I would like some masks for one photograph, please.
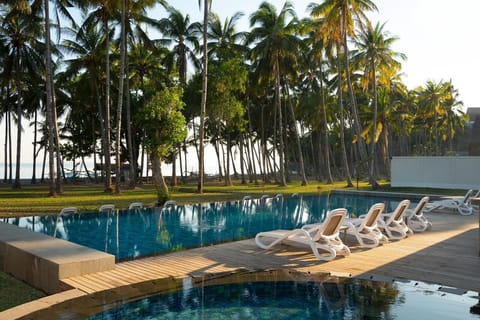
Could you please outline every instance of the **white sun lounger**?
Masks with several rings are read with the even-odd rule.
[[[53,237],[55,238],[57,233],[58,227],[61,224],[63,224],[63,217],[70,215],[70,214],[74,214],[78,212],[78,209],[75,207],[68,207],[61,209],[61,210],[57,215]]]
[[[66,215],[73,214],[78,212],[78,209],[75,207],[66,207],[68,208],[63,208],[58,215],[61,216]]]
[[[328,261],[334,259],[338,254],[346,256],[350,254],[350,250],[342,241],[339,236],[339,231],[345,219],[347,210],[343,208],[333,210],[328,214],[323,223],[319,224],[313,225],[308,229],[280,230],[261,232],[256,235],[255,241],[258,246],[263,249],[270,249],[278,244],[289,244],[294,245],[309,246],[316,257],[321,260]],[[326,252],[327,255],[321,254]]]
[[[133,211],[138,212],[143,209],[143,203],[141,202],[133,202],[132,204],[131,202],[128,208],[129,211]]]
[[[480,191],[472,198],[473,192],[471,188],[465,195],[463,199],[455,198],[440,200],[428,203],[425,208],[423,212],[430,212],[445,209],[451,209],[456,210],[462,215],[470,215],[473,213],[474,209],[471,204],[471,199],[479,195]]]
[[[406,216],[407,214],[407,224],[409,228],[415,232],[422,232],[427,230],[431,228],[432,224],[428,220],[423,214],[424,209],[429,201],[429,197],[425,196],[427,197],[423,197],[414,209],[407,209]]]
[[[387,237],[383,235],[379,228],[377,223],[385,207],[385,203],[377,203],[372,205],[367,213],[356,218],[348,219],[345,220],[344,225],[347,226],[346,233],[352,235],[356,238],[359,243],[361,247],[370,248],[377,247],[380,243],[388,241]]]
[[[389,239],[399,240],[405,238],[409,234],[413,234],[412,230],[405,224],[405,215],[410,204],[410,200],[403,200],[398,204],[396,208],[392,213],[382,214],[378,222],[378,227],[386,234]]]
[[[107,204],[100,206],[99,211],[99,212],[104,213],[110,213],[114,211],[115,211],[115,205],[111,204]]]

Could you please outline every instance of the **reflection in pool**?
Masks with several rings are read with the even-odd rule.
[[[117,261],[131,259],[168,252],[254,237],[258,232],[277,229],[289,229],[301,227],[303,224],[319,222],[323,220],[327,210],[342,207],[347,208],[350,215],[364,214],[374,202],[385,202],[387,210],[392,210],[398,203],[398,199],[344,195],[331,195],[270,198],[265,201],[258,199],[243,201],[220,202],[168,207],[162,210],[158,208],[133,211],[124,210],[111,213],[90,213],[74,214],[58,218],[53,216],[15,218],[5,219],[10,223],[59,238],[115,255]]]
[[[268,271],[246,272],[179,279],[170,278],[155,282],[96,294],[60,304],[46,311],[30,315],[36,319],[50,319],[81,318],[86,317],[90,320],[109,319],[296,319],[458,319],[480,319],[480,316],[469,313],[469,308],[479,301],[472,292],[450,293],[439,290],[438,286],[408,281],[375,281],[367,279],[333,277],[326,274],[309,274],[283,270],[270,270]]]

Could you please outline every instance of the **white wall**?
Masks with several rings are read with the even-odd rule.
[[[466,156],[462,157],[458,156],[452,156],[450,157],[393,157],[391,164],[391,183],[392,187],[423,187],[434,188],[457,189],[480,189],[480,157]]]

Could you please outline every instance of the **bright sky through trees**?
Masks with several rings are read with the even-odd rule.
[[[478,93],[478,83],[476,71],[480,70],[478,35],[480,28],[480,20],[477,16],[480,11],[480,1],[472,0],[459,0],[455,1],[443,0],[373,0],[379,9],[377,13],[369,15],[373,24],[387,22],[384,29],[400,39],[392,46],[394,50],[408,55],[408,60],[402,63],[402,70],[405,75],[404,81],[410,89],[424,85],[429,80],[439,81],[443,79],[447,81],[451,79],[454,86],[458,89],[465,111],[469,107],[480,107],[480,97]],[[239,23],[239,28],[248,29],[248,18],[259,6],[262,1],[258,0],[243,0],[239,1],[213,0],[212,11],[216,12],[223,19],[231,17],[237,10],[246,14]],[[201,21],[201,12],[198,6],[198,1],[170,0],[169,3],[184,13],[190,14],[192,21]],[[307,16],[306,8],[310,2],[320,3],[320,1],[304,0],[291,1],[300,19]],[[269,0],[279,11],[283,5],[285,0]],[[160,10],[151,13],[151,17],[164,13]]]

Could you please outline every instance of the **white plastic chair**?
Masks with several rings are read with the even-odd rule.
[[[263,249],[270,249],[279,244],[298,244],[310,247],[314,255],[320,260],[329,261],[333,259],[338,255],[348,256],[350,252],[349,248],[343,243],[339,236],[339,231],[346,216],[347,210],[343,208],[331,210],[323,223],[314,225],[310,229],[278,230],[257,233],[255,239],[256,245]],[[327,255],[322,254],[326,251]]]
[[[65,207],[67,208],[63,208],[58,215],[61,216],[66,215],[73,214],[78,212],[78,209],[75,207]]]
[[[454,198],[435,201],[431,202],[427,204],[423,211],[425,212],[429,212],[446,209],[451,209],[456,210],[462,215],[470,215],[474,212],[474,208],[471,203],[471,199],[480,195],[480,191],[474,196],[472,196],[474,191],[470,188],[463,198],[464,199],[458,198]]]
[[[143,208],[143,203],[139,202],[134,202],[130,204],[128,210],[139,210]]]
[[[430,229],[433,226],[423,214],[424,209],[429,201],[429,197],[426,196],[421,199],[417,205],[413,210],[407,208],[407,224],[409,228],[415,232],[422,232]]]
[[[63,224],[63,220],[62,217],[67,216],[71,214],[74,214],[78,212],[78,209],[75,207],[68,207],[61,209],[61,210],[57,215],[55,225],[54,234],[53,232],[53,237],[56,238],[58,227],[58,225],[62,222]]]
[[[382,214],[378,222],[378,227],[386,234],[389,239],[399,240],[405,238],[409,234],[413,234],[412,230],[405,224],[405,216],[407,209],[411,202],[407,199],[400,202],[392,213]]]
[[[166,201],[163,205],[164,208],[167,207],[171,206],[170,207],[176,206],[176,201],[174,200],[170,200]]]
[[[113,204],[106,204],[101,206],[100,205],[99,212],[104,213],[109,213],[114,211],[115,209],[115,205]]]
[[[378,222],[385,207],[385,203],[377,203],[372,205],[367,213],[367,214],[359,216],[358,218],[346,219],[344,224],[347,228],[346,233],[354,236],[357,240],[361,247],[372,248],[377,246],[383,242],[387,242],[388,240],[386,236],[382,234],[378,227]]]

